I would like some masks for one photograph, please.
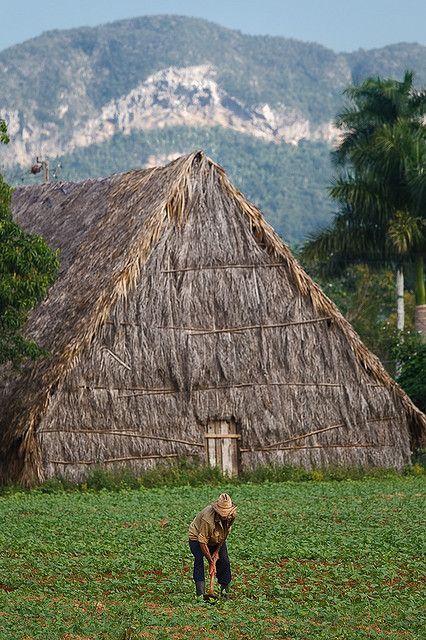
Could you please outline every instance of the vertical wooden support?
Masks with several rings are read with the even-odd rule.
[[[232,476],[238,475],[238,444],[240,437],[237,431],[235,422],[231,421],[211,421],[208,425],[207,432],[205,435],[208,462],[210,466],[217,466],[225,475]]]

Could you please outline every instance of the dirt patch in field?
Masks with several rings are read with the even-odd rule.
[[[175,612],[173,608],[171,607],[161,605],[158,603],[150,601],[146,601],[142,603],[144,607],[149,610],[163,613],[168,616],[173,616]]]
[[[69,576],[69,581],[77,583],[81,585],[85,585],[87,583],[87,579],[83,576],[76,574],[72,574],[74,575]]]
[[[85,635],[85,636],[67,633],[61,637],[61,640],[94,640],[95,638],[96,637],[92,635],[90,636]]]
[[[58,579],[56,575],[52,575],[50,576],[46,576],[38,579],[37,581],[39,585],[46,586],[54,585]]]
[[[166,637],[172,640],[194,640],[205,639],[212,640],[213,635],[211,630],[189,625],[185,625],[183,626],[173,627],[155,626],[145,630],[137,635],[138,637],[153,640],[158,638],[159,631],[162,633],[161,637]],[[216,629],[214,631],[214,640],[224,640],[228,637],[228,633],[225,637],[223,632]],[[240,635],[241,639],[245,638],[245,635]]]
[[[160,576],[164,576],[163,570],[153,569],[151,570],[146,570],[142,571],[142,574],[145,575]]]
[[[398,635],[398,636],[407,637],[407,635],[411,636],[408,631],[403,630],[385,629],[377,625],[360,625],[355,627],[355,629],[367,632],[371,632],[372,631],[379,635],[379,637],[389,636],[393,636]]]
[[[389,580],[384,581],[383,584],[388,587],[397,587],[399,588],[403,587],[411,589],[414,588],[424,587],[426,582],[426,576],[420,576],[419,579],[414,581],[409,579],[409,575],[406,573],[402,573]]]

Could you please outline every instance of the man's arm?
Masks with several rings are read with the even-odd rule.
[[[218,557],[213,554],[213,558],[208,547],[208,541],[211,535],[211,527],[206,520],[202,520],[200,526],[198,538],[199,543],[203,554],[209,562],[209,574],[213,576],[216,572],[216,562]]]
[[[207,559],[210,565],[213,561],[213,559],[207,544],[203,543],[200,542],[200,547],[204,555]]]
[[[212,561],[216,563],[219,557],[219,552],[222,546],[223,546],[223,542],[221,543],[220,543],[214,553],[213,552]],[[226,538],[229,534],[231,530],[233,522],[234,522],[234,517],[229,525],[229,527],[226,536]]]
[[[216,563],[219,557],[219,552],[223,544],[222,542],[221,544],[219,544],[217,548],[214,552],[212,556],[212,560]]]

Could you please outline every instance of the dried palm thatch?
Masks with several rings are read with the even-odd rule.
[[[162,167],[76,183],[60,183],[20,188],[14,193],[13,207],[16,220],[29,230],[40,233],[61,250],[61,272],[47,299],[31,313],[25,332],[50,352],[48,357],[23,367],[18,373],[7,366],[0,371],[0,482],[17,481],[29,485],[52,475],[63,475],[79,481],[95,463],[112,467],[125,464],[138,471],[163,459],[185,456],[206,459],[205,431],[213,421],[229,421],[237,426],[240,464],[244,469],[265,462],[279,461],[310,467],[329,464],[400,467],[409,462],[411,448],[425,439],[426,419],[370,353],[338,310],[303,270],[254,205],[232,186],[222,169],[199,151]]]

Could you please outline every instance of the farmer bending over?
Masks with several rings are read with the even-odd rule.
[[[226,540],[236,516],[236,508],[228,494],[222,493],[217,500],[203,509],[194,519],[189,528],[189,545],[194,558],[194,565],[193,578],[195,582],[197,596],[205,594],[204,557],[209,561],[209,576],[217,574],[217,578],[221,588],[221,596],[226,598],[228,594],[228,587],[231,580],[230,563],[227,550]]]

